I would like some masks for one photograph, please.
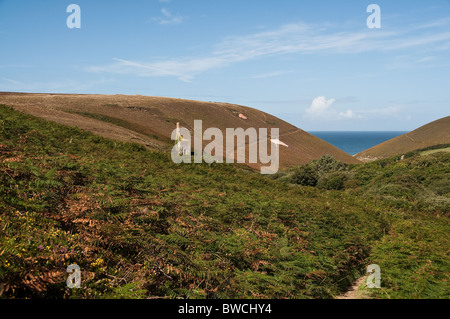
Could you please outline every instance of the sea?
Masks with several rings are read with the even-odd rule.
[[[402,131],[317,131],[315,132],[308,132],[313,135],[333,145],[351,155],[355,155],[362,151],[366,150],[388,140],[407,133]]]

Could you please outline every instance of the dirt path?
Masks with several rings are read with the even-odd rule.
[[[368,298],[364,292],[364,291],[358,288],[365,283],[364,282],[367,280],[367,276],[362,276],[364,277],[359,278],[349,289],[347,292],[336,297],[335,299],[366,299]]]

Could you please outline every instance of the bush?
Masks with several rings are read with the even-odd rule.
[[[312,162],[312,164],[318,173],[326,173],[331,172],[342,171],[346,170],[347,166],[346,164],[341,162],[337,160],[333,157],[329,155],[324,155],[319,159]]]
[[[291,178],[292,183],[304,186],[316,186],[318,181],[318,175],[316,171],[312,168],[308,166],[297,168]]]
[[[334,173],[323,174],[325,175],[321,176],[317,183],[317,187],[322,189],[333,190],[340,190],[344,189],[344,184],[347,179],[347,173],[343,172],[332,172]]]

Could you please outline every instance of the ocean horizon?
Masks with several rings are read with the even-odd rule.
[[[405,131],[314,131],[309,133],[327,142],[353,156],[354,155],[393,138],[409,132]]]

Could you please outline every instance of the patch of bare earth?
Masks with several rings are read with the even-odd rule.
[[[363,285],[367,279],[367,276],[362,276],[364,277],[359,278],[350,288],[347,292],[336,297],[335,299],[369,299],[369,297],[366,291],[362,288],[364,287]]]

